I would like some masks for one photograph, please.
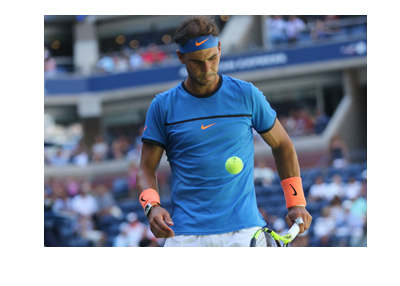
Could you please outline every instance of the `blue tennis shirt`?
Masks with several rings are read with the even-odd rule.
[[[175,87],[156,96],[151,103],[147,114],[142,141],[158,145],[165,149],[171,169],[171,191],[173,229],[176,235],[197,235],[225,233],[255,226],[264,226],[265,222],[258,210],[256,200],[253,176],[254,159],[253,128],[259,133],[266,133],[275,125],[276,113],[270,106],[262,92],[250,83],[220,74],[219,85],[215,91],[205,96],[196,96],[186,89],[183,82]],[[225,168],[225,161],[232,156],[240,157],[244,164],[243,170],[237,175],[229,174]]]

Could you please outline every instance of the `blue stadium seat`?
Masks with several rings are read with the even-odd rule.
[[[318,168],[311,168],[307,170],[302,170],[301,173],[301,177],[304,179],[308,179],[314,181],[316,177],[321,175],[323,174],[323,170],[321,168],[317,167]]]
[[[71,247],[89,247],[93,246],[92,242],[88,240],[81,238],[73,238],[68,241],[68,246]]]
[[[75,231],[73,227],[68,225],[60,225],[59,228],[60,235],[61,235],[64,241],[68,240],[74,237],[75,233]]]
[[[139,201],[130,199],[126,200],[125,200],[118,203],[118,205],[124,214],[125,213],[142,211],[143,209]]]
[[[285,200],[283,192],[279,193],[275,193],[271,196],[268,199],[269,203],[279,205],[285,205]]]
[[[362,172],[362,166],[363,165],[354,163],[349,165],[345,168],[345,172],[350,173],[356,173],[354,174]]]
[[[278,216],[280,208],[281,207],[272,204],[268,204],[266,207],[267,212],[269,216]]]
[[[361,164],[361,167],[362,171],[366,170],[367,168],[367,162],[365,162]]]
[[[138,220],[143,223],[145,224],[149,224],[149,223],[148,219],[143,210],[143,209],[139,212],[137,212],[138,216]]]
[[[298,40],[300,42],[309,42],[311,41],[311,37],[309,32],[304,32],[300,34]]]
[[[114,241],[116,236],[112,236],[108,235],[107,238],[106,245],[104,246],[109,247],[113,247]]]
[[[110,226],[115,224],[118,225],[123,221],[115,217],[110,215],[105,215],[107,216],[102,216],[102,217],[98,219],[97,224],[97,228],[98,226],[99,230],[104,230],[108,228]]]
[[[108,236],[117,236],[119,233],[120,232],[119,227],[119,223],[117,222],[118,223],[113,223],[108,226],[108,227],[103,230],[107,235]]]
[[[269,198],[263,197],[257,197],[257,203],[258,207],[263,208],[267,208],[268,204],[269,206],[268,199]]]
[[[351,27],[349,32],[351,33],[349,34],[356,35],[362,35],[367,33],[367,25],[365,24],[361,25],[359,25]]]
[[[303,186],[303,190],[306,197],[308,196],[309,190],[311,186],[314,182],[315,181],[309,178],[305,178],[307,179],[302,179]]]
[[[115,178],[112,184],[112,191],[115,198],[117,199],[125,197],[129,195],[129,190],[128,179],[124,177],[120,178]]]
[[[278,174],[279,173],[275,173],[274,180],[273,178],[272,184],[280,184],[281,180]]]
[[[284,219],[286,216],[288,212],[288,211],[285,206],[286,205],[283,205],[277,209],[277,217],[282,218]]]

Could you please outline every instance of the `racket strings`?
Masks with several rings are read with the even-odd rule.
[[[270,233],[263,231],[259,236],[257,240],[256,241],[256,247],[280,247],[280,245],[279,241],[277,242],[270,234]]]
[[[259,247],[267,247],[267,240],[266,235],[263,231],[263,233],[261,233],[256,241],[256,245],[254,246]]]
[[[265,227],[257,231],[252,238],[250,242],[250,247],[289,247],[290,242],[295,238],[299,231],[298,224],[293,225],[286,235],[280,235],[272,230]],[[282,245],[281,243],[282,240]]]

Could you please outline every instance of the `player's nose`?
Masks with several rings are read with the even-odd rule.
[[[210,72],[211,68],[211,67],[210,63],[206,62],[204,62],[203,68],[203,72],[206,73]]]

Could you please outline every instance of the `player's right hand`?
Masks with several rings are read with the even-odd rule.
[[[304,233],[307,229],[309,229],[312,219],[312,217],[309,213],[305,208],[304,206],[294,206],[288,209],[290,210],[285,218],[286,223],[288,224],[289,228],[295,223],[296,218],[300,217],[303,219],[303,223],[299,225],[300,230],[299,233],[300,234]]]
[[[171,228],[169,226],[173,225],[172,219],[170,218],[170,214],[165,209],[160,206],[154,206],[151,210],[149,214],[149,218],[150,228],[152,232],[156,238],[166,238],[173,237],[175,234]]]

